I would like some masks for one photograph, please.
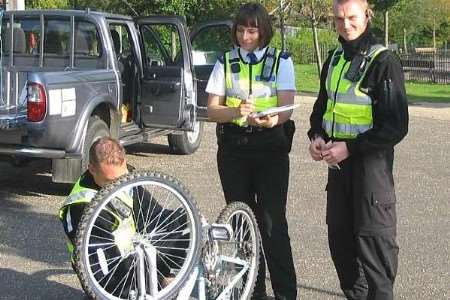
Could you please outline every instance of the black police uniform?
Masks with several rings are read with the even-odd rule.
[[[348,299],[369,299],[386,300],[393,299],[393,286],[397,270],[399,248],[396,242],[396,213],[393,174],[394,146],[404,138],[408,130],[408,109],[402,68],[398,58],[389,51],[384,51],[376,57],[361,85],[361,90],[368,92],[372,99],[373,119],[373,127],[352,140],[345,140],[350,156],[340,163],[341,170],[329,169],[327,189],[327,217],[329,245],[331,254],[340,282],[341,287]],[[320,135],[328,142],[329,138],[322,127],[322,121],[328,98],[325,85],[328,67],[332,54],[324,64],[321,76],[320,92],[310,117],[311,128],[308,133],[310,139]],[[369,28],[356,40],[347,42],[341,38],[339,40],[343,46],[345,59],[350,62],[356,54],[366,50],[376,42]]]
[[[241,127],[231,123],[217,124],[218,149],[217,156],[218,168],[226,202],[241,201],[249,205],[252,209],[257,219],[269,270],[272,286],[277,300],[295,300],[297,296],[296,276],[288,232],[288,226],[286,218],[286,210],[289,175],[289,152],[295,128],[293,121],[288,120],[285,124],[278,125],[272,128],[248,127]],[[257,280],[254,294],[252,299],[262,299],[266,292],[265,281],[266,270],[263,255],[261,255]]]

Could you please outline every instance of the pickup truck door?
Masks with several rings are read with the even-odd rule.
[[[224,52],[229,50],[234,46],[231,37],[232,20],[220,20],[204,23],[194,27],[190,35],[192,47],[192,52],[195,78],[197,89],[197,112],[199,119],[207,120],[207,102],[208,96],[205,90],[209,77],[217,60],[217,58],[222,56]]]
[[[143,76],[141,86],[140,104],[141,110],[141,121],[144,126],[158,128],[191,130],[195,124],[196,118],[195,109],[196,105],[195,86],[192,74],[191,51],[184,19],[177,17],[161,17],[155,16],[135,19],[140,34],[143,65]]]

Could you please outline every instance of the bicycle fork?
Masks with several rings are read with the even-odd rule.
[[[136,248],[136,262],[137,266],[136,270],[137,282],[137,287],[138,291],[137,296],[135,299],[140,300],[148,300],[155,299],[158,292],[157,265],[156,260],[157,254],[157,250],[151,245],[139,244]],[[149,273],[149,277],[150,281],[148,282],[149,290],[149,294],[147,294],[146,269]],[[147,260],[148,268],[146,268],[145,263],[145,259]]]

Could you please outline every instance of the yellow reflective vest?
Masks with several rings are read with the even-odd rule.
[[[344,77],[350,67],[351,61],[346,61],[344,57],[343,49],[339,48],[335,50],[332,56],[328,70],[326,82],[326,86],[328,97],[326,110],[323,117],[322,126],[330,138],[347,139],[355,139],[357,135],[366,131],[373,127],[372,106],[372,98],[366,93],[361,91],[360,86],[370,66],[373,62],[376,56],[387,49],[381,45],[373,45],[369,50],[366,56],[366,64],[362,75],[358,81],[353,82]]]
[[[225,94],[226,96],[225,105],[229,107],[238,107],[242,101],[246,101],[250,95],[253,99],[256,111],[258,112],[272,107],[276,107],[278,103],[276,88],[276,70],[280,57],[280,51],[272,47],[268,47],[262,59],[257,64],[251,64],[246,62],[241,59],[239,51],[237,48],[225,53],[224,57],[225,79]],[[245,127],[246,123],[243,118],[237,118],[231,122],[237,125]]]
[[[67,233],[77,230],[72,223],[70,210],[72,206],[82,204],[86,205],[92,201],[96,194],[97,190],[81,186],[80,183],[81,177],[75,184],[66,200],[59,210],[59,217],[62,222],[66,224],[67,228],[66,227]],[[133,206],[133,198],[129,195],[125,193],[121,193],[115,196],[132,209]],[[75,246],[70,239],[67,239],[67,247],[72,260],[73,260],[74,256],[73,255]],[[121,217],[117,216],[115,212],[109,211],[110,215],[117,221],[115,227],[119,226],[123,221]]]

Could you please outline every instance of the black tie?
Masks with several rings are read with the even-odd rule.
[[[256,55],[252,52],[251,52],[247,54],[247,56],[249,60],[250,64],[255,64],[257,63],[257,59]]]

